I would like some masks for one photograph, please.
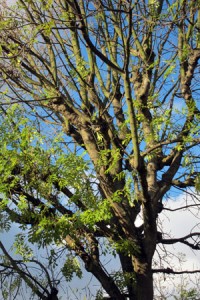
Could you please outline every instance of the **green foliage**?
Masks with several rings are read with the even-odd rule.
[[[83,182],[84,173],[87,169],[87,163],[82,157],[78,157],[71,153],[63,153],[59,145],[63,138],[56,137],[50,140],[46,137],[40,134],[32,122],[28,124],[28,120],[23,115],[18,106],[14,106],[9,109],[5,118],[4,123],[1,124],[1,132],[0,136],[1,148],[1,153],[0,157],[1,163],[0,167],[2,179],[0,192],[5,192],[6,188],[8,189],[15,185],[20,179],[18,172],[28,180],[23,181],[27,188],[27,189],[34,188],[43,196],[46,197],[49,193],[53,191],[53,183],[57,181],[60,188],[68,186],[76,190],[80,189]],[[21,197],[19,205],[18,203],[19,209],[24,202],[25,206],[25,198]],[[47,146],[51,143],[51,147]],[[5,183],[9,181],[7,185]]]
[[[54,242],[59,244],[62,239],[72,228],[71,219],[64,215],[55,216],[52,211],[49,215],[52,205],[52,201],[53,197],[62,197],[62,188],[67,187],[74,191],[74,196],[68,201],[68,205],[76,203],[76,199],[81,198],[83,202],[87,205],[94,203],[94,197],[92,191],[88,185],[85,173],[88,169],[87,163],[82,156],[77,156],[69,152],[65,152],[61,149],[62,137],[59,136],[53,137],[42,136],[33,122],[29,120],[25,117],[23,109],[18,105],[13,105],[7,110],[6,115],[2,112],[3,118],[1,123],[0,144],[1,151],[0,158],[0,176],[1,180],[0,185],[0,192],[3,196],[0,203],[3,212],[10,202],[9,197],[11,190],[16,188],[19,184],[23,183],[23,188],[28,194],[46,199],[45,203],[36,207],[31,202],[25,195],[18,193],[15,211],[12,215],[12,220],[15,221],[18,215],[25,223],[21,227],[23,230],[27,221],[34,220],[35,224],[29,231],[29,241],[33,243],[38,242],[40,246]],[[20,242],[18,237],[16,244],[18,253],[22,254],[23,250],[19,249]],[[102,208],[101,216],[94,218],[93,224],[97,219],[101,219],[106,209]],[[9,229],[9,220],[0,228]],[[54,188],[55,183],[60,190],[60,192]],[[91,224],[88,218],[88,223]]]
[[[134,285],[135,279],[134,274],[120,271],[119,271],[112,273],[112,277],[119,287],[122,292],[125,293],[126,293],[126,288],[127,284],[128,284],[132,283],[130,284]]]
[[[106,170],[105,169],[105,173],[114,173],[115,167],[118,162],[120,159],[121,158],[120,149],[109,149],[107,150],[101,150],[100,153],[100,158],[98,162],[98,166],[100,167],[105,166]],[[100,137],[99,138],[100,140]]]
[[[109,221],[112,216],[110,202],[108,199],[105,199],[101,201],[96,203],[96,205],[85,211],[80,214],[80,219],[83,224],[86,224],[95,228],[95,224],[101,221]],[[79,216],[79,211],[78,214]]]
[[[117,253],[120,252],[126,255],[130,256],[134,253],[135,254],[139,253],[139,251],[140,251],[138,246],[134,241],[126,239],[127,240],[122,240],[122,239],[116,242],[112,243],[113,247],[115,248]]]
[[[19,233],[21,234],[17,234],[15,238],[15,242],[13,243],[12,250],[16,251],[15,252],[15,254],[20,255],[24,262],[28,262],[32,257],[33,259],[33,251],[25,241],[26,237],[25,234]]]
[[[43,247],[43,249],[46,245],[55,244],[60,244],[63,238],[64,239],[68,233],[73,233],[74,229],[73,228],[72,223],[69,218],[65,216],[61,216],[56,218],[52,215],[52,218],[49,214],[49,217],[45,216],[45,211],[42,211],[44,212],[39,214],[37,225],[33,226],[29,231],[29,236],[28,238],[29,242],[33,243],[37,243],[39,247]]]
[[[177,300],[198,300],[200,295],[198,290],[194,288],[187,289],[189,290],[183,288],[182,290],[181,288],[180,296],[174,296],[174,299]]]
[[[74,275],[75,275],[79,278],[82,278],[82,273],[78,259],[75,257],[73,257],[69,256],[66,260],[64,264],[64,265],[61,270],[66,280],[67,281],[71,281]]]
[[[95,300],[101,300],[105,299],[103,295],[104,295],[103,289],[99,289],[96,294]]]

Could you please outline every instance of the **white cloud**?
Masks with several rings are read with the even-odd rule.
[[[163,230],[165,234],[170,234],[172,238],[177,238],[185,236],[191,233],[198,232],[200,233],[200,213],[197,207],[190,206],[194,204],[200,204],[200,197],[195,198],[190,194],[185,196],[180,194],[177,198],[169,200],[166,204],[166,207],[172,209],[176,209],[180,207],[185,207],[187,204],[187,208],[181,210],[171,211],[164,210],[164,212],[160,218],[163,225]],[[180,252],[184,251],[185,254],[196,261],[200,267],[199,260],[200,262],[200,253],[196,250],[191,250],[188,246],[178,243],[173,246]]]
[[[199,208],[195,207],[191,207],[191,205],[195,204],[200,204],[200,196],[195,197],[192,195],[193,191],[191,193],[184,196],[183,194],[169,200],[165,203],[165,207],[176,211],[164,210],[160,217],[159,223],[163,230],[164,234],[163,238],[169,238],[169,236],[173,238],[178,238],[183,237],[191,233],[198,232],[200,233],[200,213]],[[173,269],[177,271],[186,270],[190,271],[195,270],[200,270],[200,251],[196,250],[193,250],[188,246],[181,243],[177,243],[173,245],[165,245],[167,256],[164,251],[162,252],[163,256],[163,260],[161,259],[164,268],[168,267]],[[183,275],[167,276],[163,277],[158,274],[154,276],[158,283],[158,277],[160,282],[161,286],[166,286],[169,291],[171,291],[171,295],[166,299],[172,300],[178,286],[179,285],[184,285],[184,288],[189,289],[192,285],[197,288],[196,283],[199,279],[199,275],[195,274],[191,275]],[[180,210],[175,210],[180,207],[186,206],[187,204],[187,208]],[[184,254],[182,262],[180,259],[180,253]],[[155,255],[156,259],[158,259],[158,255]],[[155,298],[157,299],[163,299],[162,298]],[[192,242],[191,238],[189,241]]]

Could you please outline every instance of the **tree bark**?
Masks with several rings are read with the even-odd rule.
[[[136,284],[137,288],[136,293],[136,300],[153,300],[153,278],[152,273],[149,267],[149,270],[144,274],[137,274],[136,277]],[[133,300],[134,298],[130,299]]]

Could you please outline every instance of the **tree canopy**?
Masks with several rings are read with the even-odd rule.
[[[154,256],[159,247],[180,242],[191,249],[200,250],[199,237],[200,233],[188,227],[188,235],[174,238],[167,236],[167,229],[159,225],[160,216],[167,208],[168,193],[193,194],[192,203],[185,203],[180,209],[199,206],[200,174],[200,133],[199,71],[200,45],[200,1],[172,0],[127,1],[119,0],[18,0],[15,6],[7,6],[4,1],[0,1],[0,115],[0,164],[1,230],[8,230],[13,223],[19,224],[22,232],[17,238],[15,245],[25,264],[33,260],[24,240],[44,248],[52,244],[62,246],[70,263],[61,271],[66,275],[70,264],[74,266],[73,272],[79,273],[76,261],[77,256],[83,263],[86,270],[94,275],[111,299],[124,300],[128,297],[132,300],[153,300],[153,274],[157,272],[168,274],[179,273],[171,267],[164,268],[161,261],[158,269],[153,266]],[[48,291],[24,271],[18,261],[11,257],[2,242],[0,246],[2,251],[1,276],[11,267],[41,299],[48,299]],[[120,281],[107,270],[100,259],[107,252],[120,259]]]

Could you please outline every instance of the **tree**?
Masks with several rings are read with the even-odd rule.
[[[154,253],[159,246],[180,243],[199,251],[199,232],[189,231],[185,237],[166,238],[166,229],[158,226],[159,215],[164,211],[168,192],[188,193],[188,188],[200,189],[199,162],[199,123],[200,117],[199,104],[198,73],[200,53],[199,35],[200,25],[200,2],[180,0],[131,1],[115,0],[73,0],[19,0],[15,8],[9,7],[2,0],[1,7],[1,107],[1,198],[2,215],[7,221],[21,224],[21,228],[28,231],[28,240],[41,246],[64,243],[64,247],[84,262],[85,269],[97,278],[111,299],[125,300],[127,294],[130,299],[153,299],[153,273],[162,272],[168,274],[177,272],[171,268],[152,268]],[[115,278],[106,271],[100,260],[103,250],[119,256],[123,289]],[[199,198],[195,196],[191,205],[198,207]],[[102,242],[107,244],[106,248],[101,248]],[[139,226],[137,221],[140,216],[142,222]]]

